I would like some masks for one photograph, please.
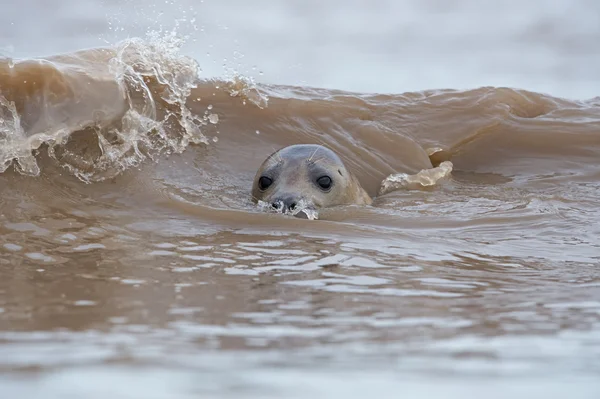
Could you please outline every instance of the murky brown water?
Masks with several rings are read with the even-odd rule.
[[[600,387],[600,111],[597,44],[600,34],[600,11],[593,1],[478,2],[462,1],[295,2],[222,2],[157,4],[134,2],[25,3],[35,12],[23,16],[23,3],[4,3],[0,19],[0,123],[0,396],[30,398],[344,397],[475,397],[599,397]],[[262,160],[275,149],[294,143],[322,143],[337,151],[373,197],[387,175],[431,169],[443,161],[453,162],[452,174],[429,187],[404,187],[376,199],[373,205],[322,210],[316,222],[261,212],[250,200],[251,181]],[[184,17],[175,36],[145,32],[173,24]],[[243,73],[233,81],[220,64]]]

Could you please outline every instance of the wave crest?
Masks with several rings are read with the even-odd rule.
[[[37,175],[41,172],[34,151],[47,146],[49,156],[85,182],[99,181],[115,176],[125,170],[159,154],[181,152],[191,143],[209,143],[201,128],[217,120],[209,113],[199,116],[191,112],[186,103],[199,79],[199,66],[193,59],[179,55],[182,40],[173,33],[162,37],[155,35],[146,40],[136,38],[123,41],[111,49],[96,50],[45,60],[17,62],[7,61],[0,78],[13,80],[5,85],[14,89],[7,91],[13,98],[0,95],[0,171],[5,171],[12,163],[22,174]],[[53,91],[57,81],[70,89],[63,92]],[[35,121],[23,128],[22,114]],[[36,87],[25,87],[28,75]]]

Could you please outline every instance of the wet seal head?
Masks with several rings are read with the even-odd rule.
[[[333,151],[323,146],[306,144],[288,146],[273,153],[265,160],[258,170],[254,179],[252,190],[253,200],[274,211],[293,215],[298,217],[314,219],[311,215],[316,215],[316,210],[337,205],[360,204],[371,204],[371,198],[364,190],[356,178],[347,170],[342,161]]]

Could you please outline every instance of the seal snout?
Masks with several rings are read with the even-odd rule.
[[[283,212],[281,213],[291,212],[295,210],[300,200],[301,199],[291,195],[287,195],[286,196],[276,197],[273,201],[271,205],[273,209]]]
[[[314,203],[308,201],[303,197],[292,194],[293,195],[279,196],[271,202],[271,208],[280,213],[291,215],[297,218],[314,220],[318,219],[318,213],[316,210]]]

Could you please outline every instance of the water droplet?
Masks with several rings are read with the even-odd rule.
[[[219,120],[219,118],[217,114],[210,114],[208,117],[209,121],[213,124],[217,124]]]
[[[262,76],[263,75],[263,71],[259,71],[259,75]]]
[[[257,135],[261,133],[260,132],[259,130],[255,130],[257,131],[255,132]]]
[[[212,110],[213,107],[212,104],[209,104],[207,107],[208,110]]]
[[[216,142],[214,143],[218,142],[218,137],[213,137],[212,141],[213,139],[213,142]]]

